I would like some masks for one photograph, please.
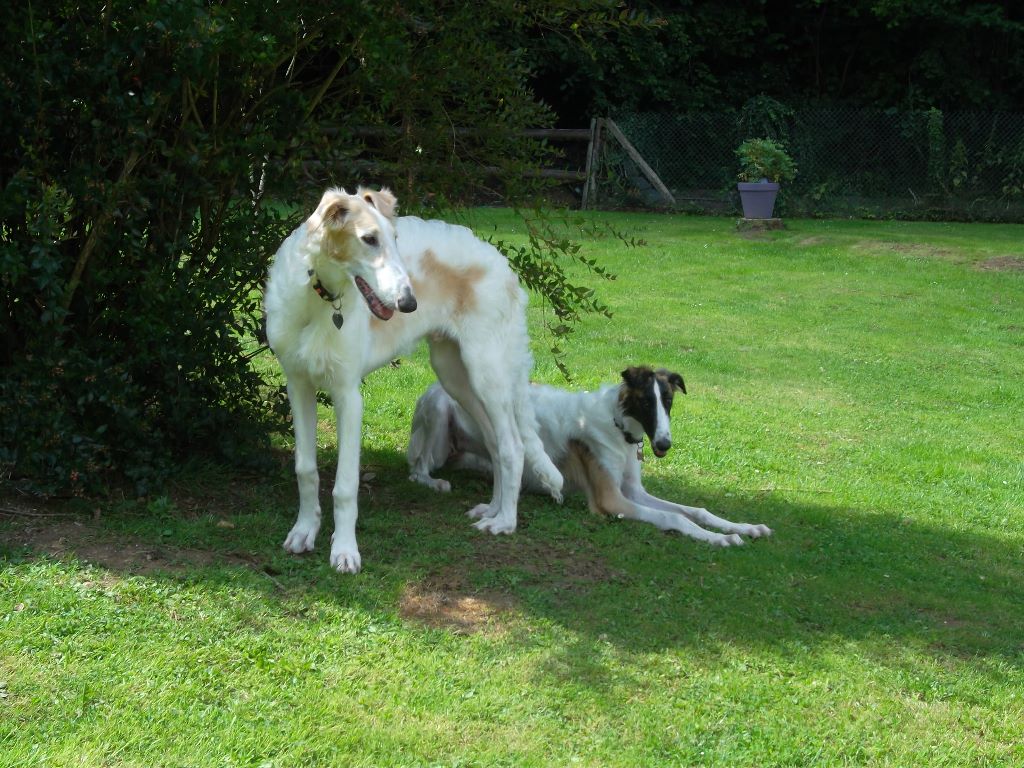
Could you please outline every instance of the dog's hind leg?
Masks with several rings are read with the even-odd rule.
[[[493,491],[490,503],[478,505],[467,514],[480,519],[476,527],[495,533],[512,533],[516,526],[516,508],[522,476],[523,460],[523,448],[514,417],[514,407],[508,394],[509,389],[500,378],[493,382],[486,381],[487,375],[497,376],[497,365],[492,365],[488,349],[478,352],[472,369],[465,365],[463,351],[457,343],[449,339],[432,339],[430,343],[431,363],[445,389],[463,408],[479,428],[492,463]],[[495,369],[482,377],[480,368]]]
[[[452,441],[450,431],[451,420],[453,416],[451,400],[440,385],[434,384],[417,401],[413,417],[407,459],[410,469],[410,480],[420,483],[436,491],[449,492],[451,487],[448,481],[431,477],[431,472],[443,466],[449,459]]]
[[[295,435],[295,468],[299,497],[299,509],[297,519],[282,546],[291,553],[312,552],[321,523],[321,512],[319,500],[319,477],[317,468],[316,439],[317,420],[316,407],[316,390],[311,381],[303,376],[296,375],[287,377],[287,388]]]

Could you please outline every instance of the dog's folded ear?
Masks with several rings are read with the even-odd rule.
[[[684,381],[681,375],[671,371],[668,375],[668,382],[673,388],[680,391],[684,394],[688,394],[687,393]]]
[[[349,212],[349,207],[344,197],[330,202],[323,211],[322,218],[323,222],[329,226],[336,226],[343,223]]]
[[[394,219],[397,211],[397,199],[388,188],[384,187],[379,190],[371,190],[364,188],[359,188],[357,192],[366,202],[377,209],[388,219]]]
[[[318,229],[322,226],[335,227],[342,225],[349,213],[349,197],[344,189],[332,188],[325,192],[315,212],[309,217],[308,224],[310,231]]]

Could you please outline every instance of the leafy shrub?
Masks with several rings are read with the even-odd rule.
[[[442,8],[424,1],[382,7],[353,0],[290,3],[286,12],[271,4],[166,0],[147,3],[68,4],[59,0],[35,0],[0,29],[8,63],[0,85],[0,313],[4,343],[0,356],[0,472],[47,492],[97,490],[115,469],[144,493],[183,460],[206,455],[235,460],[262,455],[269,431],[283,424],[282,392],[248,364],[259,350],[260,290],[268,259],[298,218],[330,183],[391,183],[414,208],[428,189],[436,200],[454,200],[472,184],[495,178],[505,191],[529,191],[527,167],[547,150],[522,136],[522,128],[550,118],[523,85],[529,61],[505,42],[508,30],[533,28],[585,35],[592,24],[540,2]],[[587,309],[586,301],[559,282],[542,282],[550,299]]]

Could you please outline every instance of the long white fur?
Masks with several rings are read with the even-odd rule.
[[[620,404],[620,385],[608,385],[595,392],[574,392],[543,385],[530,386],[530,395],[540,435],[547,453],[563,472],[574,440],[583,443],[619,489],[625,500],[620,514],[718,546],[743,545],[742,534],[754,538],[771,535],[772,531],[764,525],[731,522],[700,508],[677,504],[653,496],[644,489],[641,480],[641,465],[635,444],[627,443],[616,419],[632,435],[644,435],[642,425],[623,414]],[[431,477],[432,472],[445,465],[487,472],[490,464],[476,424],[439,384],[435,383],[418,400],[413,420],[411,437],[407,456],[413,480],[439,491],[450,490],[449,482]],[[653,384],[658,404],[658,420],[654,438],[672,440],[669,415],[663,406],[657,386]],[[527,471],[523,475],[523,489],[534,491],[543,489],[540,480]],[[566,473],[565,491],[588,489],[572,487],[573,477]],[[701,525],[716,528],[724,533],[708,531]]]
[[[524,462],[552,496],[561,500],[562,477],[545,453],[536,433],[532,407],[526,394],[531,365],[525,318],[526,295],[504,257],[466,228],[412,217],[386,216],[395,201],[388,192],[374,193],[360,189],[357,195],[328,189],[315,212],[284,241],[273,259],[264,296],[268,341],[285,371],[295,433],[295,464],[299,495],[298,517],[283,546],[294,554],[312,550],[321,524],[316,449],[316,389],[326,389],[334,401],[338,427],[338,466],[333,492],[335,530],[332,537],[330,563],[339,572],[357,573],[362,565],[355,534],[362,412],[361,379],[426,336],[431,346],[431,363],[440,379],[478,421],[487,447],[496,457],[492,501],[474,508],[478,528],[495,533],[512,533],[518,523],[516,506]],[[396,313],[387,322],[374,318],[352,279],[358,274],[368,282],[383,304],[393,308],[406,288],[417,286],[418,308],[409,314]],[[423,261],[446,266],[454,275],[474,270],[473,301],[457,302]],[[339,300],[332,306],[312,289],[316,278]],[[339,204],[350,212],[340,225],[331,213]],[[344,260],[329,251],[339,239],[347,250]],[[378,242],[372,249],[361,238],[372,231]],[[332,318],[338,307],[344,323],[339,329]]]

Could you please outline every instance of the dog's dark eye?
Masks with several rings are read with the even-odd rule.
[[[378,244],[378,239],[375,235],[367,234],[368,235],[363,235],[361,239],[368,245],[375,248]]]

